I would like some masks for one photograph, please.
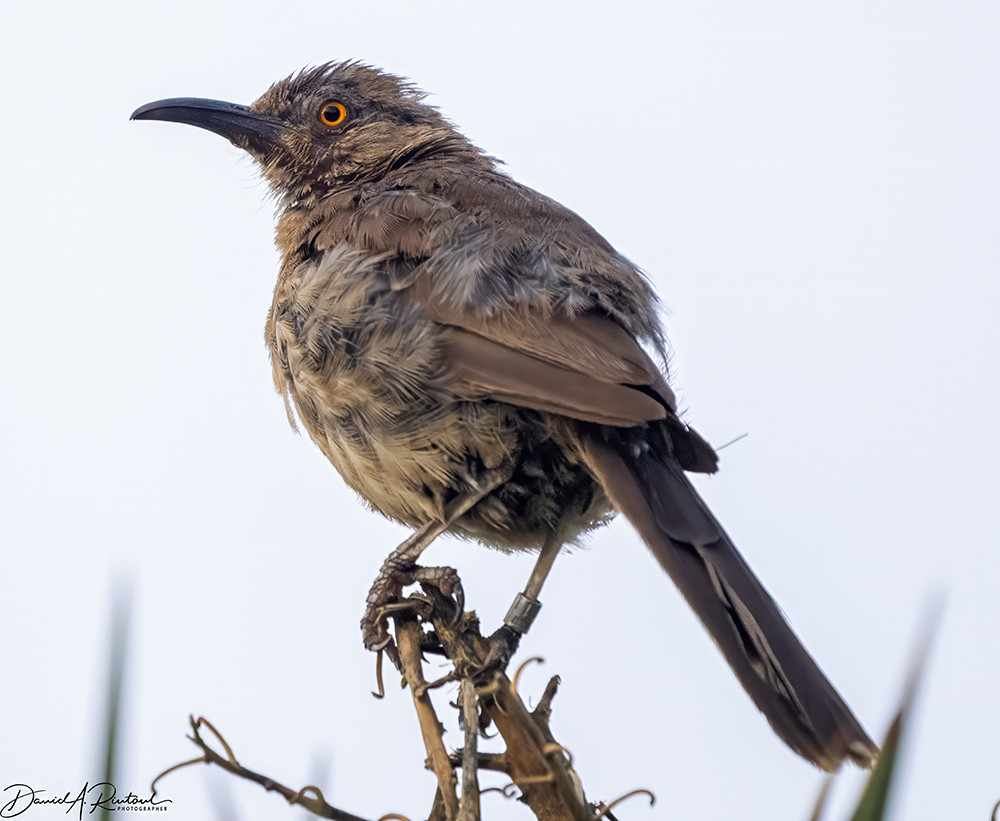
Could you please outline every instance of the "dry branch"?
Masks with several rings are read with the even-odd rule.
[[[521,792],[521,798],[539,818],[548,821],[593,821],[595,813],[587,803],[579,780],[561,746],[555,743],[548,725],[548,715],[534,715],[527,710],[508,678],[502,671],[494,671],[482,685],[479,692],[484,717],[493,722],[506,744],[502,768]],[[467,612],[455,623],[447,601],[431,586],[424,589],[435,605],[430,618],[435,635],[460,678],[477,675],[489,656],[490,645],[479,631],[478,618]]]
[[[626,797],[647,791],[635,791],[611,803],[589,804],[568,751],[554,739],[549,722],[560,678],[551,677],[535,710],[528,711],[514,685],[503,671],[485,667],[492,646],[481,634],[475,613],[456,613],[454,602],[427,585],[422,596],[418,594],[386,607],[386,615],[394,621],[398,663],[411,694],[427,754],[426,766],[435,774],[438,783],[427,821],[480,821],[480,795],[497,792],[525,803],[540,821],[591,821],[610,816],[609,809]],[[340,821],[367,821],[360,817],[329,805],[318,788],[311,785],[296,791],[239,764],[231,748],[207,719],[190,717],[192,742],[202,751],[200,757],[171,767],[153,781],[153,785],[168,772],[197,763],[208,763],[283,795],[289,802],[303,807],[318,817]],[[462,750],[449,754],[442,739],[444,730],[430,697],[430,690],[454,680],[460,681],[458,708],[465,731]],[[423,672],[424,653],[441,653],[451,661],[454,669],[443,678],[428,683]],[[480,753],[476,738],[493,723],[507,747],[502,753]],[[480,769],[502,772],[512,780],[504,789],[479,790],[478,773]],[[215,751],[200,734],[205,727],[214,735],[226,754]],[[407,818],[392,812],[379,820]],[[379,665],[379,693],[383,692]],[[461,782],[456,773],[462,768]]]
[[[224,738],[208,720],[202,717],[195,719],[192,714],[189,719],[193,735],[187,737],[203,752],[200,757],[173,766],[160,773],[152,782],[151,790],[155,795],[157,782],[167,774],[178,769],[198,763],[214,764],[237,776],[254,782],[262,786],[267,790],[278,792],[291,804],[302,806],[310,812],[319,817],[336,821],[368,821],[368,820],[336,808],[326,802],[319,787],[308,785],[297,791],[283,785],[269,777],[248,769],[239,764],[231,748]],[[219,754],[201,737],[200,729],[205,726],[217,739],[226,752],[225,756]]]

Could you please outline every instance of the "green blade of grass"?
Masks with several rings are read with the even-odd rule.
[[[850,821],[882,821],[885,817],[886,809],[902,747],[901,743],[912,714],[912,709],[917,692],[924,675],[931,646],[941,619],[944,598],[939,597],[929,607],[907,678],[901,702],[883,741],[881,754],[866,784],[853,815]]]
[[[102,763],[103,781],[114,785],[117,773],[117,758],[120,747],[121,729],[120,719],[123,681],[127,652],[127,645],[132,601],[129,585],[119,579],[112,585],[112,607],[109,649],[109,672],[105,710]],[[101,806],[97,815],[98,821],[110,821],[112,809]]]

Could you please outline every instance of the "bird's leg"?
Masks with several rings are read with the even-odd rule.
[[[547,535],[523,592],[517,594],[504,619],[504,624],[489,637],[490,650],[482,670],[504,669],[519,645],[520,638],[526,634],[542,606],[538,596],[558,553],[564,542],[564,527],[556,526]]]
[[[384,562],[366,598],[366,607],[361,626],[365,648],[375,651],[388,649],[390,658],[394,658],[386,616],[382,611],[384,607],[398,597],[407,585],[418,583],[432,584],[448,597],[455,596],[458,615],[463,612],[464,596],[459,578],[455,570],[449,567],[418,567],[416,561],[433,540],[446,531],[463,515],[488,494],[508,480],[511,471],[509,466],[503,466],[475,484],[472,490],[453,499],[445,505],[443,519],[426,523],[390,553]]]

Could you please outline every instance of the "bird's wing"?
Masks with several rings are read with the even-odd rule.
[[[438,336],[451,390],[463,400],[491,399],[588,422],[627,428],[663,420],[669,429],[675,455],[685,469],[713,473],[718,461],[712,448],[678,419],[676,399],[660,369],[621,321],[613,316],[614,304],[604,305],[594,298],[595,282],[608,275],[607,287],[628,303],[643,300],[642,277],[622,278],[623,259],[611,266],[612,250],[597,248],[592,259],[578,250],[600,246],[604,241],[577,216],[545,200],[546,246],[561,255],[560,265],[578,272],[564,274],[557,290],[562,297],[576,291],[575,309],[551,299],[553,291],[532,287],[537,271],[520,269],[525,263],[520,236],[492,230],[478,220],[474,201],[461,210],[426,190],[394,189],[374,196],[343,222],[342,231],[316,236],[316,247],[330,246],[346,238],[370,251],[387,255],[382,265],[396,298],[439,326]],[[570,227],[552,227],[555,216]],[[601,267],[613,270],[602,276]]]
[[[440,325],[443,350],[457,393],[471,399],[489,398],[585,421],[628,427],[674,415],[677,403],[661,372],[637,341],[616,322],[593,311],[573,317],[567,314],[546,314],[535,308],[519,308],[488,317],[478,315],[466,306],[456,306],[438,298],[424,279],[416,279],[401,294],[425,316]]]

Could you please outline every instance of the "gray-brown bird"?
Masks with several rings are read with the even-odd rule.
[[[417,531],[390,556],[372,589],[362,626],[367,647],[381,648],[389,639],[378,609],[412,580],[434,581],[448,593],[457,583],[452,571],[416,567],[419,552],[443,531],[468,536],[503,550],[540,550],[538,565],[502,628],[516,640],[537,611],[540,586],[560,547],[607,521],[618,510],[626,515],[702,621],[754,702],[789,747],[824,769],[836,769],[845,759],[868,767],[878,750],[793,632],[778,608],[684,474],[716,471],[718,457],[709,445],[681,420],[664,372],[642,346],[664,361],[664,342],[655,295],[641,272],[577,214],[506,176],[495,161],[470,142],[406,81],[355,61],[323,65],[278,82],[250,106],[187,97],[149,103],[131,116],[192,124],[224,136],[255,159],[280,205],[276,239],[283,259],[265,329],[275,383],[307,432],[352,488],[375,510]]]

